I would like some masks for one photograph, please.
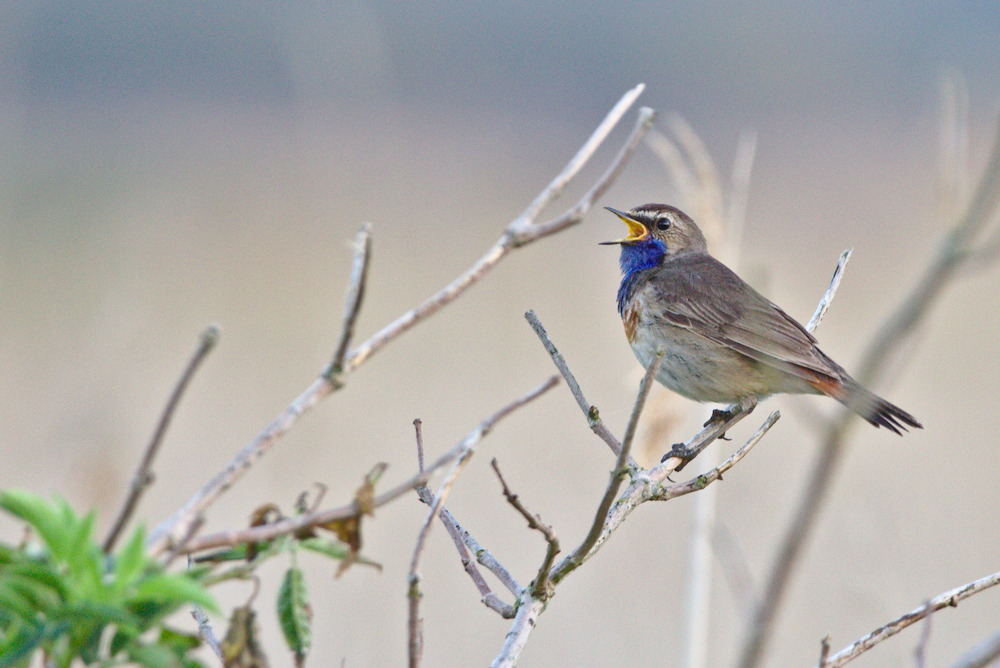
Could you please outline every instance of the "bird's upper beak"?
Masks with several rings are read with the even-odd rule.
[[[604,207],[609,211],[621,219],[628,227],[628,235],[624,238],[612,241],[600,242],[603,245],[610,245],[631,244],[646,240],[650,237],[649,230],[642,224],[632,218],[626,213],[610,207]]]

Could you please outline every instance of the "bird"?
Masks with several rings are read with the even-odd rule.
[[[691,217],[672,205],[649,203],[625,211],[604,207],[628,225],[628,236],[601,245],[619,245],[622,278],[617,295],[617,305],[631,349],[645,369],[662,353],[657,380],[676,393],[698,402],[733,404],[750,411],[760,399],[779,393],[824,394],[840,402],[871,424],[901,435],[910,428],[924,428],[914,416],[863,387],[818,347],[816,338],[793,318],[741,279],[737,274],[709,254],[705,237]]]

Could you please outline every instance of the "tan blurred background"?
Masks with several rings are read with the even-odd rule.
[[[802,6],[798,3],[669,6],[655,1],[589,8],[558,2],[524,8],[433,1],[420,3],[235,4],[51,2],[8,4],[0,11],[0,486],[18,486],[98,508],[105,528],[173,384],[205,324],[220,324],[223,339],[182,402],[139,514],[153,526],[179,505],[312,380],[333,350],[350,260],[349,242],[361,220],[374,223],[374,256],[359,341],[466,268],[570,157],[621,93],[642,80],[649,86],[639,103],[685,115],[727,173],[742,130],[758,133],[740,270],[795,317],[808,319],[842,249],[856,249],[845,281],[819,336],[825,350],[851,370],[867,340],[931,256],[944,231],[938,173],[939,89],[944,71],[961,71],[971,94],[970,162],[978,173],[990,141],[1000,90],[1000,14],[993,3],[876,2]],[[967,274],[949,290],[876,390],[921,418],[927,429],[901,438],[860,425],[782,613],[767,666],[811,666],[827,632],[835,649],[937,593],[1000,569],[996,379],[1000,373],[1000,270]],[[484,417],[554,371],[521,314],[534,308],[613,430],[621,432],[635,393],[636,366],[614,309],[617,251],[596,245],[621,233],[617,220],[597,209],[578,227],[519,251],[459,302],[380,352],[277,446],[209,514],[209,530],[243,525],[251,508],[270,500],[287,507],[315,481],[331,486],[330,502],[346,501],[374,462],[388,461],[387,485],[401,480],[416,467],[411,420],[422,417],[429,454],[441,453]],[[532,637],[522,665],[675,666],[681,649],[691,497],[639,510],[600,555],[562,585]],[[487,461],[496,455],[516,492],[571,546],[583,536],[613,462],[562,386],[495,429],[459,481],[448,506],[523,581],[529,581],[545,547],[503,501]],[[413,497],[383,509],[365,526],[365,553],[386,565],[382,574],[358,566],[334,582],[332,565],[307,558],[316,631],[312,665],[389,666],[405,662],[405,572],[424,509]],[[768,409],[781,408],[785,417],[719,489],[720,520],[759,587],[817,449],[809,419],[836,409],[828,399],[775,398],[733,435],[745,439]],[[486,665],[500,647],[509,624],[481,605],[444,532],[437,528],[424,558],[426,666]],[[1000,592],[990,591],[933,618],[928,665],[946,665],[1000,624]],[[677,197],[662,164],[643,148],[602,203],[622,208]],[[720,575],[713,588],[710,665],[731,665],[743,628],[744,602]],[[912,629],[859,659],[858,666],[910,666],[920,632]],[[710,410],[687,402],[674,441],[686,438]],[[262,617],[273,665],[287,664],[270,610]],[[580,193],[618,147],[607,146],[564,200]],[[249,587],[235,584],[224,591],[228,606],[246,600]],[[271,600],[283,563],[274,563],[261,600]]]

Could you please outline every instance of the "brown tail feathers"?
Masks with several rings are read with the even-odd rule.
[[[876,427],[884,427],[899,435],[911,428],[923,428],[916,418],[897,406],[873,394],[851,378],[847,377],[842,380],[825,379],[810,383],[821,392],[837,400]]]

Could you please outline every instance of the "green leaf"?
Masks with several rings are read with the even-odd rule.
[[[168,648],[157,645],[140,645],[138,644],[129,650],[129,658],[138,665],[148,668],[174,668],[178,665],[177,656]]]
[[[178,656],[182,656],[188,652],[197,648],[201,645],[201,638],[196,634],[192,634],[184,633],[168,627],[163,627],[160,632],[158,644],[165,647],[171,648]]]
[[[123,547],[117,552],[114,569],[115,579],[115,587],[120,591],[124,591],[129,587],[141,576],[147,565],[147,560],[145,552],[145,529],[140,525],[131,535]]]
[[[36,608],[33,604],[30,596],[27,596],[13,586],[11,582],[0,582],[0,606],[11,612],[13,612],[22,620],[26,623],[34,623],[36,620]]]
[[[307,593],[304,575],[297,566],[293,566],[286,571],[281,587],[278,592],[277,609],[280,625],[287,644],[298,657],[304,657],[308,652],[311,645],[311,610],[307,600]]]
[[[61,576],[47,563],[25,559],[24,560],[4,567],[0,573],[3,578],[10,578],[14,580],[24,579],[32,581],[40,587],[44,587],[50,590],[61,599],[66,599],[68,594],[67,585]]]
[[[0,589],[7,588],[18,593],[26,599],[32,607],[35,616],[45,614],[59,607],[64,602],[58,591],[36,579],[15,573],[6,573],[0,581]]]
[[[187,603],[195,603],[213,612],[218,612],[218,607],[213,598],[201,584],[184,575],[160,573],[149,577],[138,583],[132,599],[137,602],[145,600],[154,602],[167,603],[177,606]]]
[[[35,531],[46,545],[50,553],[61,558],[65,555],[68,525],[63,521],[63,514],[56,505],[24,490],[13,489],[0,492],[0,506],[11,514],[28,523]]]
[[[44,629],[43,625],[35,625],[28,627],[22,627],[3,642],[0,642],[0,668],[15,668],[27,667],[30,663],[30,656],[40,644],[43,639]]]
[[[341,541],[318,537],[313,537],[299,542],[302,547],[311,551],[322,554],[329,557],[340,560],[346,559],[350,553],[350,547]]]

